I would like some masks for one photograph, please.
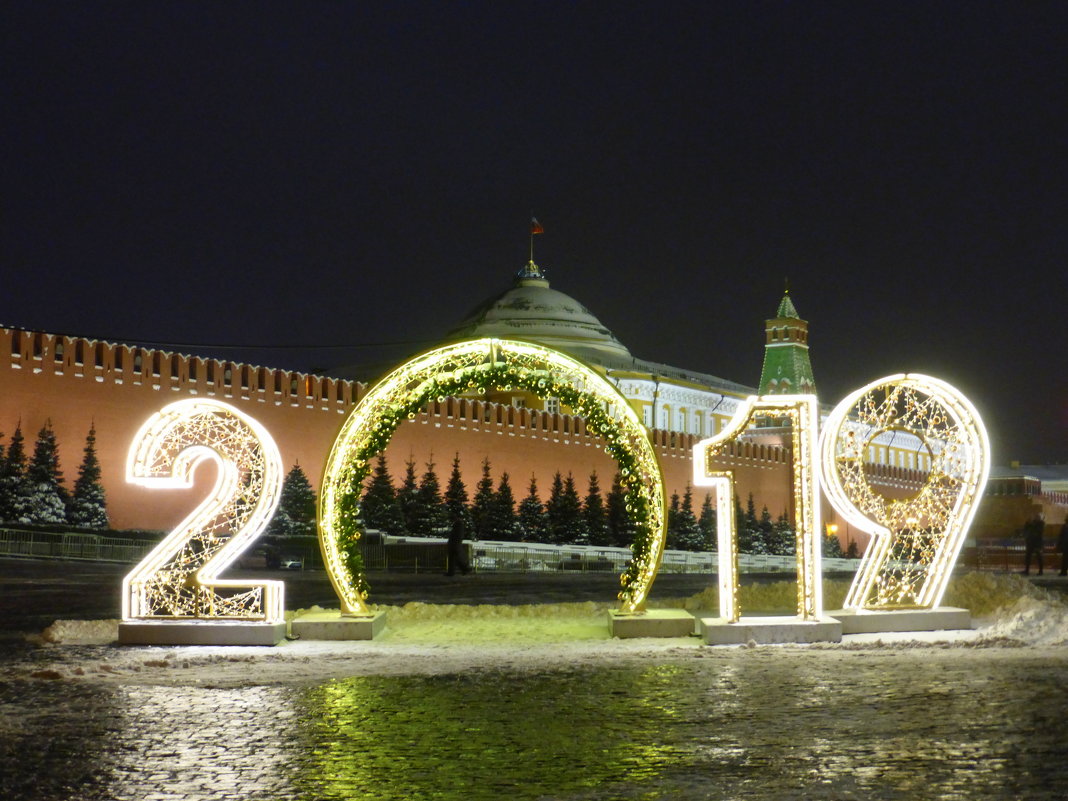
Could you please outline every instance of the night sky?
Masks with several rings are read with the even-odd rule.
[[[1068,462],[1068,279],[1068,4],[959,2],[433,3],[303,2],[8,2],[0,9],[0,210],[0,323],[303,369],[397,358],[439,338],[481,300],[506,288],[527,257],[531,213],[546,227],[535,252],[554,287],[579,299],[638,356],[755,385],[760,377],[764,319],[774,314],[787,278],[799,313],[810,322],[811,355],[821,400],[832,403],[868,381],[896,371],[926,372],[954,383],[977,405],[995,440],[995,461]]]

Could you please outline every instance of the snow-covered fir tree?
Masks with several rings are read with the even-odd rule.
[[[736,533],[739,553],[765,553],[763,541],[760,535],[759,522],[756,514],[754,496],[750,492],[746,507],[743,511],[736,495],[735,498],[735,519],[737,531]]]
[[[413,528],[418,512],[419,501],[418,496],[419,485],[414,456],[410,456],[406,463],[405,476],[401,486],[397,492],[397,502],[402,514],[405,530],[408,534],[413,532]]]
[[[298,536],[314,536],[316,532],[316,497],[309,480],[299,464],[295,464],[284,480],[281,488],[279,504],[264,533],[276,541]]]
[[[610,545],[607,515],[604,500],[600,491],[597,472],[593,471],[589,478],[588,492],[583,505],[583,513],[590,545]]]
[[[475,494],[471,506],[471,515],[476,539],[494,539],[490,517],[495,495],[493,481],[491,475],[490,462],[487,456],[482,463],[482,475],[476,487]]]
[[[24,438],[19,423],[14,432],[0,471],[0,518],[7,522],[18,522],[28,517],[31,505],[29,488],[26,476],[27,460],[25,452]]]
[[[712,503],[712,499],[711,494],[706,493],[702,506],[699,521],[699,527],[701,532],[702,542],[702,549],[712,551],[718,551],[716,510]]]
[[[40,430],[26,474],[26,483],[28,487],[29,509],[18,521],[24,523],[40,523],[49,524],[66,522],[67,508],[69,495],[62,483],[62,474],[59,464],[58,444],[50,420]]]
[[[361,500],[360,515],[364,526],[393,536],[402,536],[407,533],[404,518],[385,455],[379,454],[369,482]]]
[[[822,538],[822,556],[828,558],[846,558],[846,553],[842,548],[836,532],[832,532]]]
[[[691,551],[703,551],[702,535],[697,518],[693,509],[693,500],[692,487],[687,483],[681,502],[676,520],[676,527],[677,547],[682,550]]]
[[[547,520],[544,506],[541,501],[538,493],[536,477],[532,474],[527,494],[519,504],[518,518],[523,540],[529,542],[548,542],[547,525]]]
[[[759,552],[767,554],[777,554],[776,547],[774,527],[774,522],[766,505],[764,505],[757,523],[758,533],[758,540],[762,548]]]
[[[502,474],[488,510],[488,530],[492,532],[492,539],[503,540],[518,540],[517,521],[514,494],[510,486],[509,474],[506,472]]]
[[[444,505],[434,462],[428,461],[417,491],[415,513],[408,529],[412,535],[422,537],[442,537],[448,534],[448,522],[447,511]]]
[[[444,502],[447,510],[450,528],[457,519],[463,519],[465,531],[471,532],[470,512],[468,506],[468,496],[462,476],[459,453],[455,453],[452,468],[444,496]]]
[[[665,548],[671,550],[679,550],[678,522],[680,507],[680,498],[677,492],[671,494],[669,506],[666,515],[666,535]]]
[[[84,450],[84,455],[74,487],[68,512],[68,522],[76,526],[93,529],[106,529],[108,525],[105,491],[101,483],[101,469],[95,447],[95,427],[91,427],[88,433]]]
[[[784,511],[775,522],[773,530],[773,544],[772,553],[783,555],[795,555],[796,551],[796,540],[794,527],[788,515]]]
[[[610,544],[617,547],[629,547],[633,544],[637,530],[632,516],[626,509],[626,499],[621,476],[617,471],[614,478],[612,486],[606,498],[606,509]]]
[[[550,525],[553,536],[553,541],[563,544],[588,544],[588,535],[582,515],[581,501],[576,488],[573,475],[569,473],[563,484],[562,489],[552,509],[547,509],[550,519]],[[554,490],[556,484],[554,479]]]

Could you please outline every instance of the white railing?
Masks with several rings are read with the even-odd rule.
[[[50,558],[129,563],[140,561],[156,543],[76,532],[45,532],[0,528],[0,556],[13,556],[39,558]]]

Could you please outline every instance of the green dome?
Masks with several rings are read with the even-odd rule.
[[[596,361],[604,357],[631,358],[629,351],[589,310],[570,296],[553,289],[532,260],[518,275],[512,288],[479,304],[449,335],[450,339],[493,337],[533,341],[579,357],[591,358]]]

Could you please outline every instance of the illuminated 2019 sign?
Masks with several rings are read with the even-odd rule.
[[[716,487],[720,560],[720,614],[728,622],[739,620],[736,529],[731,472],[714,469],[713,460],[762,416],[790,422],[792,474],[798,568],[798,616],[813,621],[822,615],[820,554],[819,469],[832,504],[850,523],[874,535],[846,602],[855,609],[931,608],[939,603],[990,470],[988,440],[973,406],[948,384],[923,376],[899,375],[874,382],[847,397],[829,416],[822,439],[822,462],[817,461],[818,407],[814,395],[749,397],[723,432],[695,446],[695,484]],[[435,349],[402,365],[373,388],[350,414],[328,457],[320,494],[320,540],[329,573],[346,613],[367,614],[366,592],[358,550],[360,501],[371,458],[385,447],[396,428],[430,401],[491,388],[522,389],[544,397],[556,397],[586,419],[588,429],[606,439],[606,450],[618,461],[628,507],[638,532],[620,596],[624,613],[641,611],[658,569],[664,545],[663,480],[647,431],[623,396],[600,375],[571,358],[540,345],[483,338]],[[219,473],[212,494],[123,580],[124,620],[242,620],[276,622],[283,620],[282,582],[233,582],[217,577],[263,531],[278,502],[283,467],[276,445],[261,424],[227,404],[209,400],[188,400],[168,405],[144,424],[132,443],[127,464],[127,480],[158,488],[191,486],[194,469],[205,460],[215,461]],[[932,464],[925,484],[914,498],[893,501],[875,493],[867,479],[865,457],[873,441],[891,431],[907,437],[924,449]]]

